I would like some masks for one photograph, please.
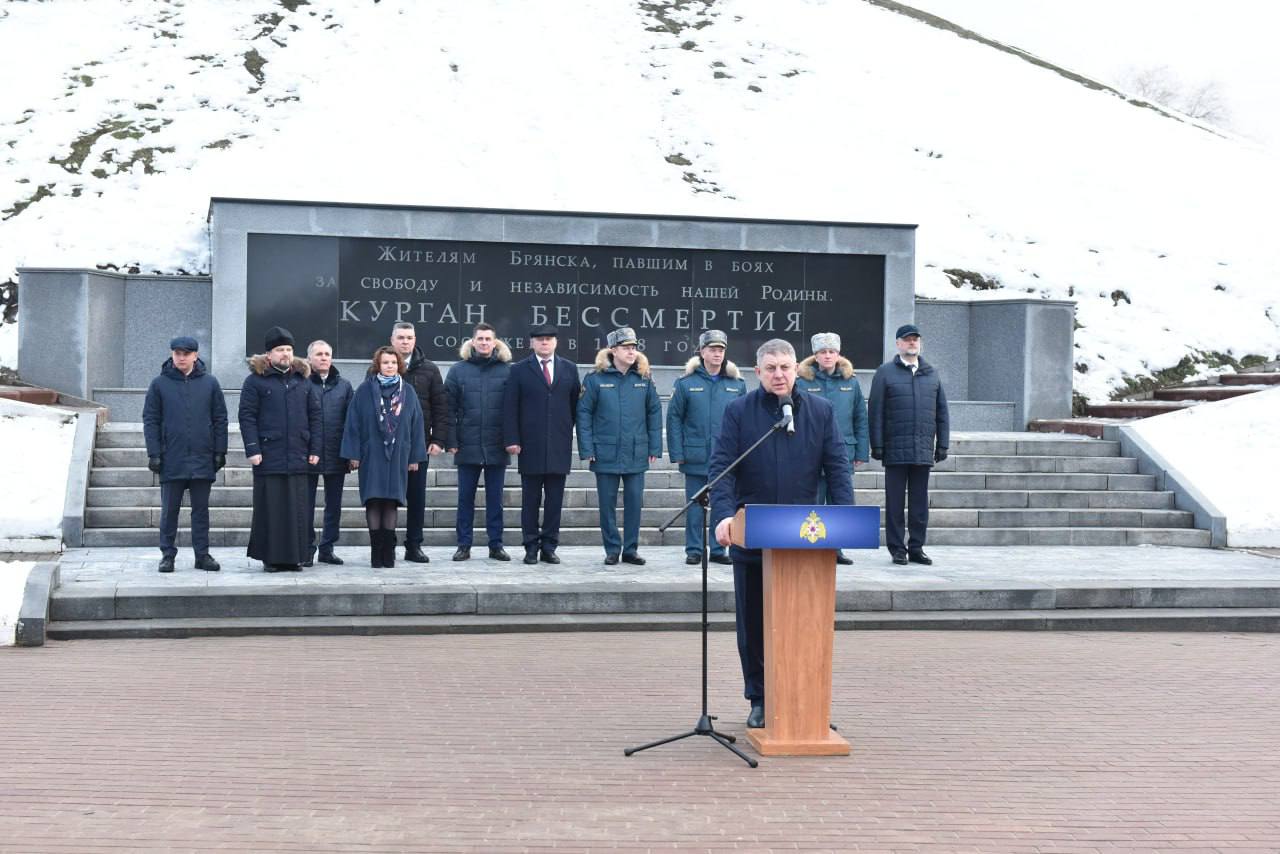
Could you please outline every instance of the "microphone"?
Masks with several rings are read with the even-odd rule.
[[[788,434],[795,434],[793,410],[792,404],[788,402],[783,404],[782,409],[782,414]]]

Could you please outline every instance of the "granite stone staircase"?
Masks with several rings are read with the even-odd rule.
[[[1107,434],[1107,428],[1135,420],[1178,411],[1204,403],[1223,400],[1280,387],[1280,371],[1272,370],[1224,374],[1202,382],[1157,389],[1140,398],[1088,405],[1084,417],[1032,421],[1029,426],[1030,431],[1049,433],[1067,433],[1102,438]]]
[[[1120,456],[1119,443],[1078,436],[1031,433],[953,433],[951,456],[936,468],[931,483],[930,544],[975,546],[1032,545],[1138,545],[1209,546],[1210,532],[1194,528],[1192,513],[1174,508],[1174,493],[1155,490],[1155,476],[1139,473],[1136,459]],[[99,429],[87,495],[83,547],[156,546],[160,508],[158,478],[148,470],[141,424],[109,423]],[[251,514],[252,474],[244,459],[239,430],[232,424],[228,467],[221,472],[211,496],[211,545],[246,546]],[[683,545],[683,528],[656,529],[684,503],[683,476],[663,458],[647,474],[641,545]],[[429,468],[426,546],[455,545],[457,473],[449,456],[434,457]],[[600,544],[594,477],[581,462],[568,479],[562,526],[563,545]],[[354,475],[348,478],[343,503],[341,545],[368,543]],[[514,466],[508,472],[504,515],[507,547],[519,544],[519,477]],[[858,504],[884,504],[883,473],[875,463],[857,472],[855,483]],[[182,509],[179,544],[189,544],[189,511]],[[477,524],[483,526],[483,492],[477,498]],[[484,544],[484,532],[477,527],[475,543]]]

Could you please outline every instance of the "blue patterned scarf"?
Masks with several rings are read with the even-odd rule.
[[[377,374],[379,388],[378,403],[379,404],[378,417],[383,439],[384,451],[388,460],[392,460],[403,402],[403,382],[400,376],[388,377]]]

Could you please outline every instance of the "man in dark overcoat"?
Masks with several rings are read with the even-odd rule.
[[[486,322],[474,326],[472,338],[464,342],[459,351],[460,360],[451,367],[445,382],[453,421],[451,451],[458,471],[457,546],[453,561],[469,560],[474,533],[475,493],[482,477],[485,485],[485,514],[489,558],[509,562],[510,557],[503,547],[503,488],[510,459],[504,447],[505,418],[503,412],[506,386],[510,371],[511,354],[508,345],[496,337],[496,330]]]
[[[349,461],[341,456],[342,435],[348,408],[354,393],[352,386],[332,363],[333,355],[331,346],[323,340],[316,340],[308,346],[308,362],[311,369],[310,379],[320,400],[322,419],[322,444],[319,463],[311,468],[309,475],[310,519],[310,547],[315,547],[314,514],[318,487],[322,478],[324,487],[324,511],[323,526],[316,559],[323,563],[341,565],[344,561],[333,553],[339,537],[343,492]],[[309,557],[304,566],[312,565]]]
[[[298,571],[309,556],[309,537],[312,526],[307,490],[309,469],[320,461],[323,431],[320,401],[309,378],[310,368],[307,361],[293,357],[293,335],[281,327],[274,327],[266,333],[266,352],[249,358],[251,372],[242,385],[239,409],[239,421],[248,460],[253,468],[253,510],[247,556],[262,561],[266,572]]]
[[[886,502],[885,525],[886,545],[895,564],[904,565],[909,562],[930,565],[933,561],[924,551],[928,520],[928,484],[932,466],[946,459],[949,445],[949,409],[942,383],[937,371],[921,357],[922,344],[919,329],[912,323],[897,329],[895,340],[898,353],[893,360],[880,366],[874,375],[869,402],[869,431],[872,458],[883,461]],[[904,536],[904,516],[909,506],[909,539]]]
[[[826,483],[828,503],[849,505],[853,502],[851,468],[832,405],[821,397],[795,389],[797,364],[793,346],[785,340],[771,339],[758,348],[755,369],[761,386],[726,406],[719,437],[709,465],[708,478],[713,480],[783,417],[783,404],[792,404],[794,433],[779,429],[711,489],[712,514],[717,542],[726,547],[732,544],[732,522],[737,509],[747,504],[817,504],[820,483]],[[765,722],[762,550],[731,546],[734,570],[737,640],[744,681],[744,693],[752,707],[746,725],[760,728]]]
[[[175,567],[178,518],[184,492],[190,493],[191,515],[191,534],[196,569],[218,571],[220,566],[209,553],[209,496],[217,471],[224,467],[228,441],[228,420],[224,396],[220,385],[198,357],[198,342],[191,336],[178,336],[169,342],[171,357],[163,363],[160,374],[150,384],[144,401],[143,422],[149,469],[159,476],[161,493],[160,542],[162,557],[158,569],[162,573],[172,573]]]
[[[449,444],[450,418],[447,395],[441,373],[434,361],[428,359],[416,344],[416,331],[413,324],[401,321],[393,325],[390,344],[406,363],[404,380],[416,390],[423,418],[424,436],[429,456],[438,456]],[[406,529],[404,548],[404,560],[416,563],[428,563],[430,558],[422,551],[425,523],[428,459],[410,473],[407,490]]]
[[[525,552],[524,563],[532,565],[540,560],[557,565],[561,560],[556,554],[565,484],[572,465],[572,446],[577,403],[582,390],[576,364],[556,355],[557,331],[553,325],[543,325],[530,331],[533,354],[512,365],[504,396],[504,438],[507,453],[517,454],[522,486],[522,535]],[[539,525],[539,512],[545,501],[545,508]]]

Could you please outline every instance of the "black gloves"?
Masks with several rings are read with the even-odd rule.
[[[214,465],[215,471],[221,470],[226,465],[226,458],[225,454],[214,454]]]
[[[154,473],[160,473],[162,469],[162,458],[157,456],[158,457],[150,457],[148,463],[148,469]]]
[[[934,456],[935,462],[940,462],[944,460],[948,457],[948,448],[939,446],[936,450]]]
[[[871,457],[875,460],[879,461],[883,459],[883,448],[871,448]]]

